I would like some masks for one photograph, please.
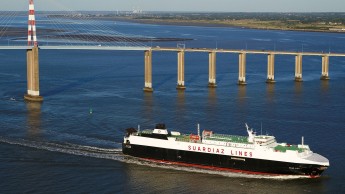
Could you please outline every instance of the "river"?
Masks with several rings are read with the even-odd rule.
[[[345,178],[345,119],[345,58],[330,58],[330,81],[321,81],[321,57],[303,57],[303,83],[294,82],[294,56],[276,56],[275,71],[276,84],[266,84],[267,55],[247,55],[247,86],[238,86],[238,56],[234,54],[217,54],[217,89],[208,89],[208,53],[185,53],[185,78],[186,92],[176,91],[177,53],[161,52],[153,52],[153,93],[144,93],[144,53],[140,51],[124,51],[40,50],[40,91],[44,99],[43,103],[28,103],[23,100],[23,96],[26,91],[26,62],[25,51],[0,50],[0,170],[0,193],[7,193],[226,193],[344,193],[345,189],[343,182]],[[242,174],[217,172],[149,163],[126,157],[121,154],[121,145],[125,128],[131,127],[152,128],[157,122],[164,122],[169,129],[177,129],[185,133],[195,133],[197,123],[201,124],[201,129],[210,129],[220,133],[246,135],[244,122],[260,132],[262,123],[263,133],[274,135],[279,142],[300,143],[302,135],[312,150],[330,159],[330,165],[321,178],[313,179],[274,178]],[[181,43],[190,48],[218,48],[334,52],[345,52],[345,34],[329,33],[260,30],[218,27],[157,25],[107,21],[97,21],[122,33],[149,37],[194,39],[186,42],[149,42],[148,46],[176,46]]]

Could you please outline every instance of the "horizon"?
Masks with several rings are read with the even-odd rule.
[[[182,0],[173,0],[175,1],[162,0],[158,2],[155,0],[129,0],[122,2],[114,2],[114,0],[102,0],[101,2],[92,0],[34,0],[36,9],[38,11],[120,11],[141,10],[145,12],[150,12],[154,11],[161,12],[248,12],[256,12],[260,13],[263,12],[286,13],[292,12],[301,13],[328,12],[344,12],[345,2],[344,0],[331,0],[327,1],[323,0],[315,0],[311,3],[306,1],[294,0],[287,1],[281,0],[257,0],[253,2],[252,0],[216,0],[211,3],[205,0],[190,0],[186,1]],[[0,7],[0,11],[23,11],[28,9],[28,0],[8,0]]]
[[[345,15],[345,11],[320,11],[310,12],[294,11],[288,12],[290,11],[283,12],[285,11],[261,11],[263,12],[257,11],[144,11],[143,9],[142,13],[189,13],[278,13],[276,14],[283,13],[303,13],[307,14],[318,13],[344,13]],[[66,10],[68,11],[60,10],[36,10],[36,12],[118,12],[131,12],[134,10]],[[0,10],[0,12],[27,12],[27,10]]]

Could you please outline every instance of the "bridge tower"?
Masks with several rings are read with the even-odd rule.
[[[33,0],[29,0],[29,8],[28,25],[28,46],[32,46],[37,47],[37,43],[36,28],[35,11],[34,6],[34,2]]]
[[[39,87],[39,59],[38,50],[39,52],[36,33],[36,24],[35,15],[34,2],[33,0],[29,0],[29,6],[28,27],[28,48],[26,53],[27,55],[27,94],[23,98],[29,101],[43,101],[43,97],[40,96]]]

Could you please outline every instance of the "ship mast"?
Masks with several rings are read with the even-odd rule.
[[[302,146],[304,146],[304,136],[302,136]]]
[[[252,128],[251,130],[247,124],[246,122],[245,125],[247,130],[248,136],[248,142],[254,142],[255,133],[254,133]]]

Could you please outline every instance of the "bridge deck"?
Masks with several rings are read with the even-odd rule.
[[[233,53],[240,54],[238,53],[255,54],[267,54],[286,55],[295,55],[314,56],[321,56],[325,55],[332,56],[345,57],[345,53],[331,53],[311,52],[305,52],[285,51],[280,51],[260,50],[253,50],[225,49],[219,49],[199,48],[178,48],[156,47],[152,47],[151,50],[156,51],[176,51],[195,52],[207,52],[226,53]]]
[[[137,47],[127,46],[129,47],[123,46],[106,46],[97,45],[93,46],[39,46],[40,49],[45,50],[102,50],[125,51],[143,51],[147,50],[167,52],[175,52],[179,51],[192,52],[205,52],[228,53],[233,53],[237,54],[241,53],[252,54],[264,54],[287,55],[293,55],[314,56],[323,56],[325,55],[335,57],[345,57],[345,53],[331,53],[309,52],[282,51],[258,50],[247,50],[225,49],[220,49],[198,48],[180,48],[170,47],[172,48],[166,47]],[[31,49],[31,46],[0,46],[0,50],[24,50]]]

